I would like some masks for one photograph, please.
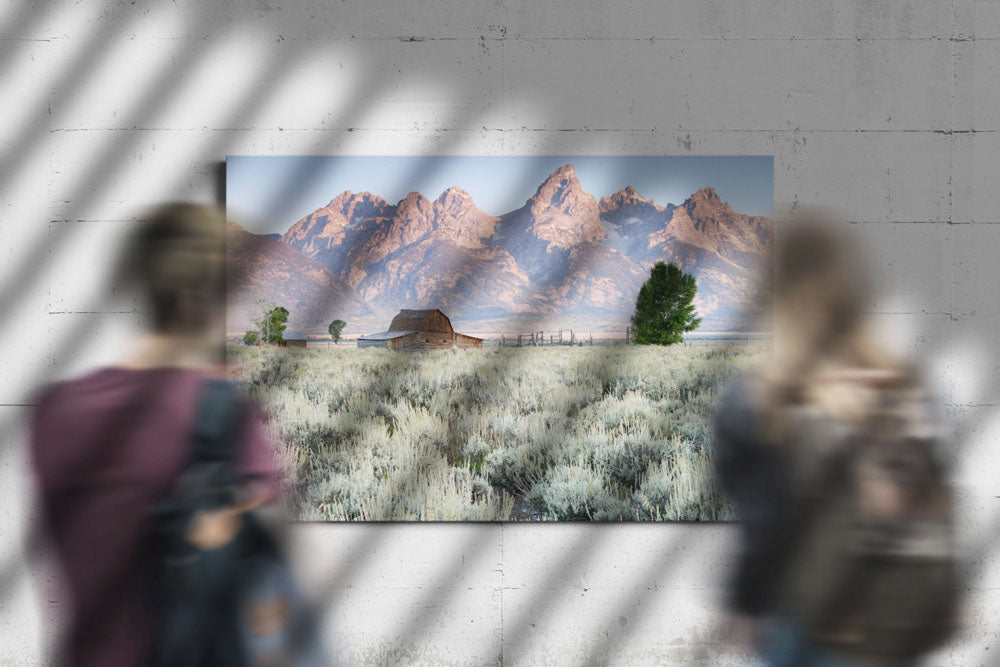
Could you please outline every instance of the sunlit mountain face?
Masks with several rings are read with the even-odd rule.
[[[453,319],[485,332],[521,328],[574,326],[580,330],[611,331],[628,325],[639,289],[655,261],[672,262],[696,277],[702,331],[729,331],[747,326],[771,284],[765,268],[773,247],[773,224],[768,218],[737,213],[710,187],[704,187],[678,206],[657,204],[630,186],[599,199],[583,190],[572,164],[552,171],[522,207],[497,217],[484,213],[465,190],[453,186],[432,200],[415,191],[394,205],[369,192],[344,192],[292,225],[279,241],[231,228],[231,263],[241,268],[231,290],[235,304],[250,304],[262,296],[287,307],[297,325],[319,327],[335,317],[351,318],[374,329],[402,308],[441,308]],[[235,327],[250,314],[234,307],[229,318]]]

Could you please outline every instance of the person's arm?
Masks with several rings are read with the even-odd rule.
[[[276,500],[280,494],[280,489],[270,441],[266,428],[255,410],[248,406],[244,411],[246,417],[237,465],[241,476],[248,480],[241,488],[237,502],[233,505],[218,509],[198,512],[193,518],[187,534],[187,540],[202,550],[211,550],[225,545],[234,538],[240,527],[243,514],[261,507]]]

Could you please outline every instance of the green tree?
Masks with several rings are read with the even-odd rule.
[[[271,324],[271,333],[269,338],[270,342],[279,342],[283,341],[283,334],[286,328],[290,313],[286,308],[279,306],[271,310],[268,314]]]
[[[697,317],[693,302],[697,288],[694,276],[683,272],[672,263],[657,262],[652,268],[650,277],[640,289],[637,299],[635,313],[632,318],[635,343],[669,345],[682,342],[684,332],[693,331],[699,326],[701,319]]]
[[[341,333],[346,325],[345,321],[339,319],[335,319],[329,324],[328,331],[332,339],[335,343],[339,343],[341,339]]]
[[[257,341],[259,336],[258,331],[254,330],[247,330],[243,338],[244,345],[254,345]]]
[[[257,304],[260,309],[261,316],[257,323],[260,339],[266,342],[279,342],[283,341],[283,333],[286,328],[289,315],[289,311],[285,308],[280,306],[276,306],[272,303],[261,300]]]

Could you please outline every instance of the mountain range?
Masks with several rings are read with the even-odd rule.
[[[764,268],[773,249],[773,224],[768,218],[737,213],[710,187],[703,187],[678,206],[656,204],[630,185],[599,200],[583,190],[572,164],[553,171],[520,208],[496,217],[483,212],[465,190],[452,186],[433,200],[413,191],[395,205],[370,192],[344,192],[295,223],[278,239],[253,234],[230,222],[231,329],[243,328],[253,316],[257,299],[265,298],[288,308],[296,325],[317,330],[336,317],[354,322],[353,331],[379,330],[402,308],[440,308],[454,320],[479,331],[570,327],[595,331],[625,327],[632,314],[638,290],[656,261],[668,261],[695,275],[698,287],[696,304],[703,319],[702,330],[725,331],[741,326],[755,312],[761,291],[770,287]]]

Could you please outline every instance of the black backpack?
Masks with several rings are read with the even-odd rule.
[[[910,661],[940,646],[957,627],[961,586],[959,560],[955,541],[953,499],[939,451],[945,439],[940,422],[933,418],[931,403],[920,388],[909,384],[875,391],[867,418],[852,426],[805,409],[799,415],[793,474],[801,523],[784,589],[787,609],[800,619],[813,639],[850,655],[889,661]]]
[[[225,545],[205,552],[185,539],[195,513],[235,506],[246,480],[237,472],[236,459],[245,406],[229,382],[210,379],[203,387],[191,440],[190,462],[169,496],[155,508],[152,521],[156,573],[154,596],[158,615],[153,664],[157,667],[248,667],[254,665],[310,667],[328,664],[316,638],[315,616],[304,601],[276,538],[254,511],[242,513],[237,534]]]

